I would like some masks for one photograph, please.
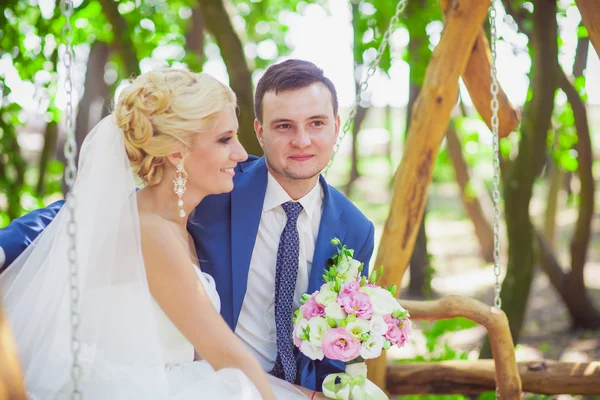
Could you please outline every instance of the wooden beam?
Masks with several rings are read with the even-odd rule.
[[[494,360],[476,360],[474,361],[451,361],[396,364],[388,366],[387,381],[387,388],[392,395],[424,394],[473,394],[496,390]],[[600,362],[579,363],[573,362],[560,362],[544,360],[529,362],[518,362],[518,368],[524,392],[552,395],[562,394],[583,395],[600,395]]]
[[[465,70],[462,75],[463,80],[475,107],[490,130],[492,130],[491,120],[492,116],[491,105],[492,98],[491,89],[492,80],[490,72],[492,64],[491,49],[485,33],[481,28],[473,47]],[[512,131],[516,130],[520,121],[520,112],[512,105],[502,87],[498,84],[498,93],[497,97],[498,101],[499,137],[502,138],[508,136]],[[448,13],[450,0],[440,0],[440,5],[444,13]]]
[[[464,73],[462,75],[463,80],[475,107],[491,131],[492,129],[491,121],[492,115],[491,107],[492,95],[490,89],[492,83],[492,79],[490,74],[491,64],[491,52],[488,40],[482,30],[478,36],[472,51]],[[517,129],[520,121],[520,112],[512,105],[502,87],[498,84],[498,92],[497,96],[498,104],[498,123],[499,121],[498,133],[500,138],[506,137],[513,131]]]
[[[451,112],[457,102],[458,94],[458,79],[464,72],[473,47],[487,13],[490,2],[475,0],[453,0],[445,17],[445,27],[439,43],[434,50],[426,70],[424,82],[420,93],[414,104],[411,116],[411,122],[401,162],[394,179],[390,212],[386,222],[374,266],[385,266],[381,282],[384,287],[394,284],[399,287],[413,249],[423,213],[428,189],[431,181],[434,163],[449,122]],[[380,387],[385,387],[385,352],[379,359],[369,361],[369,378]]]
[[[1,302],[0,303],[0,400],[24,400],[26,399],[24,386],[15,344]]]
[[[600,2],[597,0],[576,0],[576,3],[582,17],[582,21],[587,29],[590,40],[596,51],[600,56]]]
[[[521,385],[514,352],[514,346],[507,318],[503,311],[490,306],[476,299],[455,295],[451,295],[434,301],[421,301],[399,300],[400,304],[409,312],[412,320],[439,320],[460,317],[469,319],[485,327],[489,334],[495,366],[496,375],[501,399],[520,399]]]
[[[412,118],[402,159],[394,180],[390,213],[387,219],[376,259],[375,266],[385,265],[382,280],[383,285],[400,284],[413,248],[423,211],[428,188],[431,181],[434,163],[449,122],[450,114],[456,103],[458,96],[458,78],[464,71],[474,43],[487,12],[489,1],[467,0],[455,0],[455,6],[446,14],[446,27],[428,65],[423,86],[413,108]]]

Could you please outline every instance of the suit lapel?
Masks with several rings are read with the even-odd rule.
[[[250,165],[243,167],[238,178],[234,182],[235,188],[232,194],[231,223],[231,245],[233,304],[233,329],[235,329],[247,288],[249,268],[252,254],[258,231],[267,184],[267,171],[264,158],[263,157]]]
[[[312,293],[319,288],[323,282],[322,274],[325,268],[327,259],[334,254],[336,247],[331,244],[331,240],[335,237],[344,242],[347,230],[347,226],[340,220],[341,212],[333,200],[329,186],[321,175],[320,180],[324,192],[323,209],[321,218],[318,236],[315,248],[309,283],[308,293]]]

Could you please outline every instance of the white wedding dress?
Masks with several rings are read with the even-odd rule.
[[[256,388],[241,370],[230,368],[215,371],[206,360],[194,360],[194,349],[153,299],[149,290],[142,255],[134,177],[124,147],[123,134],[110,115],[101,121],[90,133],[82,146],[78,175],[73,189],[64,206],[42,233],[0,277],[0,296],[16,343],[28,399],[68,399],[73,389],[73,376],[78,376],[77,387],[84,400],[117,400],[134,399],[155,400],[176,399],[259,400],[260,396]],[[307,397],[287,382],[268,376],[278,400],[306,399]],[[213,279],[194,267],[215,308],[220,309],[220,301]],[[68,260],[68,250],[71,245],[70,235],[75,236],[77,264],[76,278]],[[72,326],[76,326],[77,343],[71,343]],[[72,210],[76,226],[69,224],[69,215]],[[73,367],[74,353],[78,353],[77,366]]]

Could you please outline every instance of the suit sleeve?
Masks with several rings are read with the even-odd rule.
[[[14,220],[5,228],[0,230],[0,269],[0,273],[10,265],[39,235],[50,223],[63,205],[64,201],[61,200],[54,203],[45,208],[33,211],[21,217]],[[1,259],[2,252],[4,256],[4,260]]]

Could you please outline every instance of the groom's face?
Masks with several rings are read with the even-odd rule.
[[[259,142],[263,148],[270,172],[277,178],[281,178],[287,181],[308,180],[317,180],[320,173],[327,165],[330,159],[339,133],[340,121],[339,115],[334,114],[331,94],[325,85],[317,82],[306,87],[294,90],[282,91],[277,94],[273,91],[265,93],[262,102],[262,124],[255,120],[255,128]]]

